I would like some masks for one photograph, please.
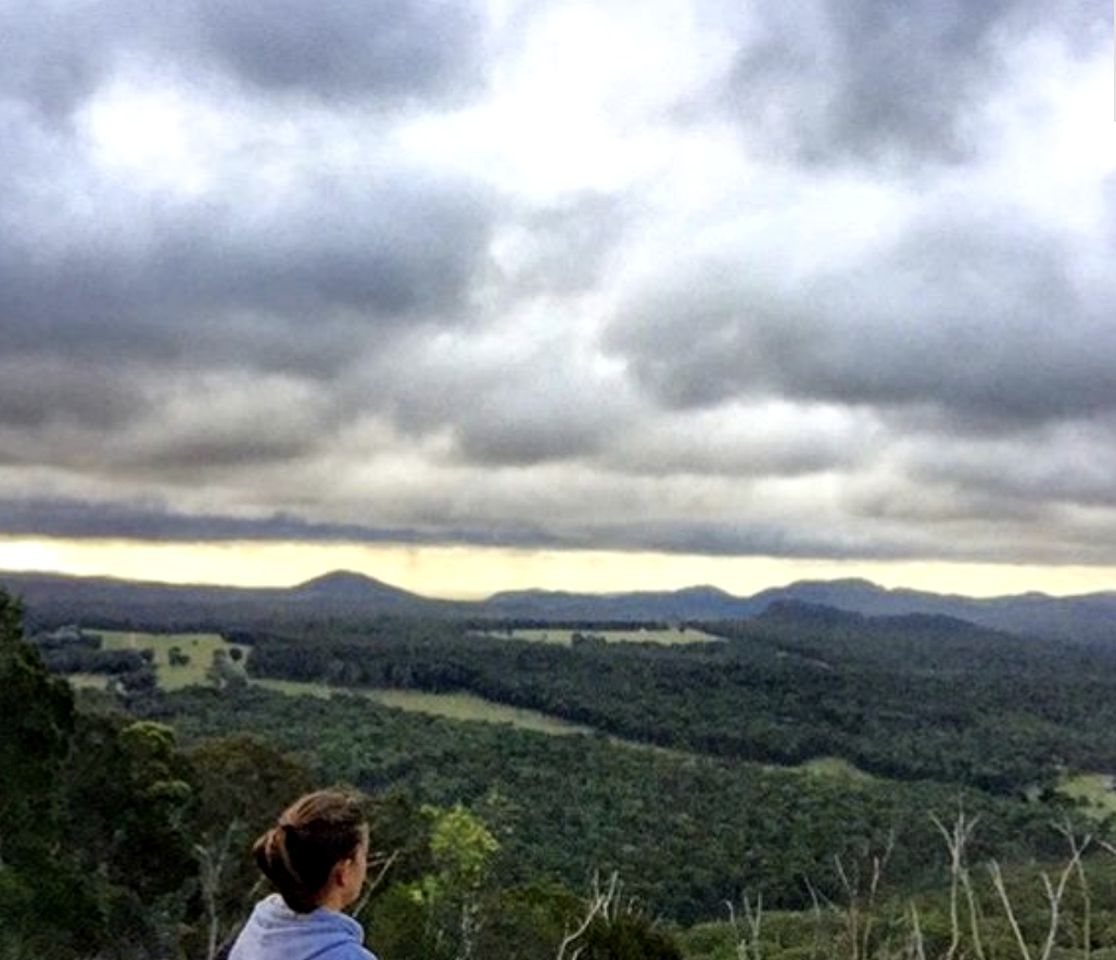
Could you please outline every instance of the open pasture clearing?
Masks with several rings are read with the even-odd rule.
[[[63,676],[75,689],[86,689],[105,690],[110,678],[104,674],[82,673],[70,673]]]
[[[263,678],[255,678],[252,682],[265,688],[291,695],[307,695],[327,699],[334,694],[358,695],[387,706],[409,711],[441,716],[454,720],[504,724],[518,728],[555,735],[588,734],[593,732],[590,728],[563,721],[537,711],[513,707],[493,702],[472,694],[462,693],[432,693],[423,691],[381,688],[332,687],[327,684]]]
[[[1116,812],[1116,778],[1107,774],[1087,773],[1064,778],[1057,788],[1058,792],[1072,799],[1086,802],[1083,812],[1100,820]]]
[[[554,735],[600,734],[592,728],[572,723],[538,711],[513,707],[467,693],[438,693],[390,688],[335,687],[322,683],[255,677],[251,682],[267,689],[294,696],[302,695],[328,699],[335,694],[361,696],[381,704],[411,712],[425,713],[459,721],[504,724],[517,728]],[[789,768],[771,764],[757,764],[766,769],[788,769],[801,771],[819,778],[831,778],[859,784],[879,779],[839,757],[819,757]],[[679,758],[695,756],[691,751],[608,735],[603,737],[612,744]]]
[[[361,696],[386,706],[460,721],[499,724],[552,735],[594,734],[599,732],[589,727],[572,723],[537,711],[507,706],[469,693],[438,693],[390,688],[335,687],[322,683],[255,677],[251,682],[267,689],[293,696],[311,696],[327,700],[335,694]],[[863,783],[878,779],[839,757],[820,757],[791,768],[762,764],[762,768],[799,770],[819,778],[832,778],[854,783]],[[696,756],[690,751],[605,734],[604,739],[617,746],[651,752],[679,759]]]
[[[801,770],[815,776],[847,780],[862,783],[879,779],[862,770],[850,762],[839,757],[829,756],[811,759],[791,769]]]
[[[604,629],[525,628],[510,630],[493,630],[478,633],[483,636],[571,646],[574,634],[603,638],[609,644],[631,643],[652,643],[664,645],[676,645],[715,642],[724,642],[723,639],[692,628],[636,629],[611,630]]]
[[[228,643],[218,634],[194,633],[163,634],[138,632],[93,630],[103,638],[102,648],[106,650],[121,649],[152,649],[154,653],[154,663],[159,684],[165,690],[175,690],[189,685],[207,683],[206,674],[216,650],[230,651],[237,647],[247,656],[249,648],[243,645]],[[169,661],[170,650],[177,646],[183,654],[189,657],[189,662],[172,666]]]

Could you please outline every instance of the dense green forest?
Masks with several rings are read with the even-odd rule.
[[[248,667],[257,676],[439,691],[466,690],[502,703],[535,709],[626,738],[728,758],[793,765],[817,756],[840,756],[872,774],[906,780],[934,779],[1008,794],[1052,787],[1066,767],[1088,770],[1116,769],[1116,650],[1024,639],[942,617],[869,618],[795,604],[777,607],[757,620],[700,625],[729,642],[668,647],[652,644],[607,645],[588,637],[571,648],[477,634],[450,622],[381,621],[355,630],[321,629],[298,635],[258,637]]]
[[[896,872],[917,883],[934,878],[945,856],[927,813],[957,809],[958,789],[950,784],[865,781],[626,747],[591,737],[553,737],[486,724],[466,724],[379,707],[355,697],[300,698],[295,708],[284,694],[250,688],[223,692],[194,689],[164,697],[159,718],[175,727],[188,742],[236,727],[247,730],[304,759],[320,779],[349,781],[375,793],[400,786],[420,801],[441,805],[465,802],[504,840],[501,872],[519,882],[543,875],[579,889],[596,870],[618,870],[630,888],[653,912],[687,922],[718,914],[725,899],[745,886],[761,891],[772,906],[803,907],[810,903],[804,878],[826,890],[834,888],[833,857],[879,847],[892,829],[904,839],[895,856]],[[966,808],[984,813],[987,825],[978,852],[1012,858],[1060,851],[1060,840],[1049,828],[1049,809],[969,791],[965,795]]]
[[[1046,868],[1057,884],[1069,837],[1088,846],[1087,870],[1065,874],[1054,938],[1064,950],[1116,946],[1116,860],[1102,850],[1110,830],[1051,788],[1066,764],[1092,771],[1112,770],[1105,723],[1109,697],[1103,651],[1019,640],[940,618],[865,620],[814,608],[780,608],[758,621],[702,625],[725,640],[692,646],[604,645],[586,623],[582,640],[567,648],[478,635],[466,624],[392,619],[235,636],[251,644],[250,673],[329,681],[340,687],[330,699],[291,696],[246,684],[238,671],[211,670],[209,684],[171,692],[158,689],[150,655],[138,657],[107,692],[74,692],[46,669],[66,670],[65,656],[97,645],[22,641],[17,606],[0,593],[0,808],[0,958],[213,957],[261,892],[246,852],[251,839],[289,799],[311,786],[344,781],[365,789],[383,876],[359,911],[382,958],[557,958],[565,937],[587,924],[564,956],[581,947],[581,958],[689,957],[700,960],[878,957],[919,944],[926,956],[1018,957],[1019,939],[987,870],[974,870],[967,916],[950,899],[950,855],[938,826],[960,815],[979,824],[965,846],[968,863],[1001,862],[1023,941],[1041,946],[1052,910],[1037,873]],[[558,737],[493,724],[465,723],[386,708],[342,689],[363,684],[469,691],[588,723],[602,733]],[[817,756],[843,757],[875,775],[785,765]]]

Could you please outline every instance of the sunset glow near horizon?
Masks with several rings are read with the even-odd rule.
[[[1108,567],[1043,566],[915,561],[878,563],[757,557],[726,558],[676,554],[572,550],[526,550],[453,546],[423,546],[233,542],[209,543],[161,543],[0,537],[0,582],[4,572],[37,572],[186,584],[207,584],[246,587],[290,587],[338,569],[356,572],[427,597],[478,600],[504,590],[542,589],[587,593],[672,590],[707,584],[741,597],[800,580],[867,579],[881,586],[980,597],[1039,592],[1061,596],[1116,590],[1116,569]]]

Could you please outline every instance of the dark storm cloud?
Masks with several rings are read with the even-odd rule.
[[[284,429],[281,422],[271,429],[251,428],[231,429],[217,422],[213,431],[198,431],[186,436],[167,435],[143,438],[138,442],[116,445],[101,458],[101,466],[108,475],[117,474],[133,480],[148,478],[160,480],[170,486],[177,484],[192,487],[227,472],[261,470],[271,465],[293,462],[314,452],[319,436],[307,428]]]
[[[972,524],[947,525],[948,536],[933,527],[942,520],[895,523],[861,517],[823,525],[800,521],[741,520],[729,516],[717,521],[648,519],[638,523],[603,522],[592,526],[562,525],[561,548],[601,548],[628,551],[650,551],[718,557],[762,556],[796,559],[823,558],[841,560],[894,561],[928,560],[955,561],[1016,562],[1024,555],[1034,562],[1066,563],[1073,562],[1109,564],[1116,560],[1116,551],[1106,542],[1085,547],[1076,536],[1058,537],[1055,526],[1043,530],[1040,538],[1026,522],[1010,526],[978,516]]]
[[[391,341],[408,333],[472,322],[470,304],[476,276],[484,270],[496,208],[493,196],[465,181],[412,168],[391,158],[350,179],[327,168],[292,177],[283,190],[263,190],[235,164],[219,189],[189,201],[126,185],[93,169],[73,139],[0,110],[13,136],[0,144],[0,154],[13,176],[0,181],[0,445],[6,463],[88,470],[99,475],[178,483],[185,467],[193,476],[305,458],[354,412],[333,398],[348,371],[389,350]],[[256,409],[261,397],[275,402],[268,409]]]
[[[71,424],[82,428],[101,429],[113,427],[131,418],[135,411],[135,398],[130,384],[122,380],[117,370],[87,363],[76,370],[58,358],[31,360],[25,357],[14,358],[10,356],[0,358],[0,429],[9,428],[38,433],[57,423]]]
[[[854,515],[873,521],[888,521],[911,525],[935,525],[943,531],[951,525],[969,522],[1034,524],[1050,519],[1050,509],[1045,502],[1027,502],[1004,496],[1002,491],[991,491],[959,486],[954,477],[944,478],[945,482],[935,482],[931,472],[911,477],[912,483],[902,487],[894,484],[885,488],[858,492],[843,498],[844,505]]]
[[[645,549],[712,556],[766,556],[796,558],[818,557],[841,558],[904,559],[919,554],[926,546],[893,541],[865,532],[844,532],[831,529],[821,531],[770,522],[741,522],[728,519],[722,522],[675,522],[654,520],[638,524],[606,524],[592,531],[593,538],[606,538],[613,547],[620,549]]]
[[[470,527],[455,524],[450,516],[437,517],[430,528],[313,522],[284,513],[255,517],[183,513],[153,505],[68,499],[26,499],[0,498],[0,528],[6,535],[39,535],[80,538],[125,538],[141,540],[192,542],[215,541],[273,541],[494,545],[528,548],[650,550],[701,554],[710,556],[849,557],[900,559],[924,554],[927,543],[888,542],[865,534],[799,531],[764,523],[646,521],[638,524],[606,523],[589,526],[578,524],[520,524],[509,522]]]
[[[240,517],[217,514],[190,514],[151,504],[52,498],[0,498],[0,531],[11,536],[35,535],[80,538],[120,538],[156,541],[198,542],[213,541],[280,541],[330,543],[377,543],[539,546],[556,545],[557,539],[542,529],[526,524],[519,526],[510,523],[497,530],[490,526],[466,527],[440,527],[434,531],[413,527],[317,522],[280,512],[260,517]]]
[[[173,381],[173,389],[158,383],[165,375],[162,371],[145,378],[103,366],[62,374],[32,362],[28,376],[7,376],[0,387],[0,449],[8,466],[27,469],[48,468],[82,477],[82,484],[154,482],[173,488],[189,487],[282,464],[302,463],[329,442],[335,427],[336,407],[326,393],[312,393],[305,384],[296,390],[246,375],[230,384],[190,374]],[[0,373],[18,368],[19,361],[0,364]]]
[[[470,464],[493,466],[522,466],[583,458],[606,448],[631,425],[636,413],[626,402],[624,384],[615,382],[610,395],[608,384],[579,369],[577,358],[556,356],[553,352],[539,348],[516,364],[518,369],[505,372],[495,383],[486,383],[472,371],[466,371],[470,388],[463,392],[461,403],[449,417],[459,457]]]
[[[613,425],[597,420],[523,411],[508,406],[503,411],[471,413],[464,422],[455,423],[455,436],[458,442],[458,450],[463,461],[473,465],[506,466],[525,466],[577,458],[597,451],[604,444]]]
[[[103,208],[106,222],[95,219],[69,224],[33,203],[11,204],[0,215],[0,312],[4,316],[6,344],[9,350],[33,351],[48,346],[78,353],[157,353],[168,359],[194,350],[209,359],[226,349],[244,363],[257,348],[265,360],[279,336],[293,336],[295,343],[321,344],[324,354],[341,341],[333,328],[357,316],[360,324],[388,324],[408,318],[452,317],[484,254],[490,214],[484,201],[451,185],[410,180],[402,171],[377,183],[351,184],[325,179],[302,185],[302,194],[262,208],[226,198],[184,209],[174,203],[152,212],[136,209],[137,220],[123,224],[111,193],[85,200]]]
[[[906,458],[913,484],[936,484],[960,498],[967,497],[1026,508],[1040,506],[1058,508],[1068,505],[1116,510],[1116,425],[1110,418],[1056,425],[1017,436],[943,438],[917,445]]]
[[[1075,44],[1093,44],[1109,35],[1108,13],[1098,4],[1077,0],[1054,7],[1029,0],[901,0],[800,0],[796,3],[760,5],[759,32],[742,43],[726,86],[724,101],[728,109],[767,143],[810,164],[824,165],[851,160],[893,163],[956,162],[972,157],[986,136],[978,111],[1005,76],[1004,47],[1033,32],[1055,31]]]
[[[192,5],[204,49],[219,58],[230,72],[267,89],[308,91],[325,96],[374,93],[380,96],[406,97],[459,92],[479,81],[482,15],[473,3],[442,0],[355,0],[311,6],[297,0],[272,0],[266,4],[215,0],[202,0]]]
[[[18,490],[35,469],[66,476],[66,491],[100,490],[105,481],[152,490],[236,478],[281,464],[304,465],[361,411],[345,406],[344,379],[406,333],[470,323],[474,284],[485,269],[498,203],[493,190],[393,149],[394,124],[478,92],[487,24],[472,3],[330,3],[319,9],[285,0],[272,4],[175,0],[159,6],[129,0],[93,4],[0,5],[0,461],[10,469],[4,488]],[[174,141],[165,152],[156,139],[166,134]],[[141,115],[160,121],[144,132]]]
[[[484,19],[473,3],[415,0],[347,0],[311,6],[294,0],[255,3],[227,0],[182,0],[154,5],[137,0],[112,0],[94,4],[7,5],[0,12],[0,93],[24,101],[49,117],[60,118],[74,109],[123,64],[141,57],[159,71],[191,77],[215,69],[262,91],[302,94],[319,98],[352,98],[388,102],[460,96],[481,83]]]
[[[1116,369],[1108,358],[1116,354],[1116,283],[1079,268],[1071,243],[1010,211],[952,209],[927,214],[888,249],[837,275],[822,275],[791,290],[777,290],[750,275],[747,264],[696,264],[665,289],[655,290],[621,314],[609,340],[652,394],[678,408],[712,406],[731,397],[778,396],[892,410],[908,408],[933,410],[956,428],[995,430],[1116,410]]]
[[[103,80],[119,42],[117,34],[122,28],[126,35],[131,29],[126,24],[132,11],[139,15],[139,22],[147,21],[143,4],[122,1],[117,4],[105,4],[101,10],[94,4],[75,4],[68,10],[61,4],[32,5],[9,3],[0,6],[0,103],[6,100],[23,102],[50,118],[61,118],[88,96]],[[125,25],[115,22],[123,15]]]

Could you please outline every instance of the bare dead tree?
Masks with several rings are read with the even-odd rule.
[[[997,861],[992,861],[988,866],[994,887],[999,897],[1015,938],[1021,954],[1024,960],[1031,960],[1031,955],[1018,923],[1016,916],[1004,883],[1001,869]]]
[[[599,872],[594,874],[591,894],[586,904],[586,910],[580,921],[573,929],[567,928],[557,950],[555,960],[577,960],[586,944],[577,942],[582,939],[596,917],[615,918],[619,903],[619,883],[618,874],[615,870],[610,876],[606,889],[601,889]]]
[[[354,916],[360,916],[367,906],[371,898],[383,882],[387,874],[400,855],[402,850],[397,849],[388,854],[378,854],[369,861],[369,866],[377,870],[372,880],[367,882],[361,897],[352,912]]]
[[[220,919],[218,900],[225,868],[234,838],[243,828],[242,822],[235,818],[227,826],[220,839],[212,844],[198,844],[194,846],[194,852],[199,864],[199,884],[207,918],[207,960],[214,960],[217,954]]]
[[[481,929],[480,906],[475,894],[468,895],[462,905],[459,928],[458,948],[454,960],[470,960],[473,954],[477,936]]]
[[[965,850],[979,817],[967,818],[961,806],[951,828],[947,829],[944,823],[934,814],[929,815],[931,820],[942,836],[948,850],[950,859],[950,891],[949,906],[951,937],[949,946],[943,960],[954,960],[962,940],[959,910],[959,893],[963,889],[967,900],[975,952],[979,960],[984,960],[984,952],[977,919],[975,900],[964,856]]]
[[[871,859],[871,872],[866,889],[862,889],[861,877],[858,869],[851,878],[840,856],[834,856],[836,872],[846,897],[845,922],[851,960],[867,960],[871,935],[875,922],[875,905],[883,872],[894,848],[895,837],[894,832],[890,832],[886,846],[882,854],[874,854]]]
[[[913,960],[926,960],[924,938],[922,933],[919,913],[916,905],[913,901],[910,905],[910,917],[912,930],[909,954]]]
[[[1049,921],[1047,934],[1037,960],[1049,960],[1053,951],[1061,917],[1061,905],[1069,878],[1076,870],[1080,862],[1082,849],[1075,841],[1071,848],[1072,855],[1070,860],[1061,872],[1056,883],[1052,881],[1050,875],[1044,871],[1041,877],[1049,909]],[[1033,960],[1032,953],[1027,944],[1023,935],[1008,894],[1000,866],[995,860],[988,865],[994,887],[1000,899],[1023,960]]]
[[[736,950],[739,960],[761,960],[762,894],[757,894],[754,906],[745,891],[741,897],[744,910],[744,920],[746,925],[742,928],[732,902],[726,901],[733,933],[737,943]]]
[[[1083,863],[1084,854],[1093,841],[1092,835],[1087,835],[1079,840],[1067,817],[1061,824],[1055,824],[1055,829],[1065,837],[1071,852],[1071,862],[1074,866],[1083,903],[1082,930],[1082,942],[1083,960],[1090,960],[1091,952],[1091,911],[1092,907],[1089,887]]]
[[[835,913],[839,912],[831,900],[815,888],[807,876],[803,876],[803,881],[811,899],[812,906],[811,910],[814,921],[814,931],[811,955],[812,960],[819,960],[822,942],[823,918],[821,900],[825,899],[827,908]]]

